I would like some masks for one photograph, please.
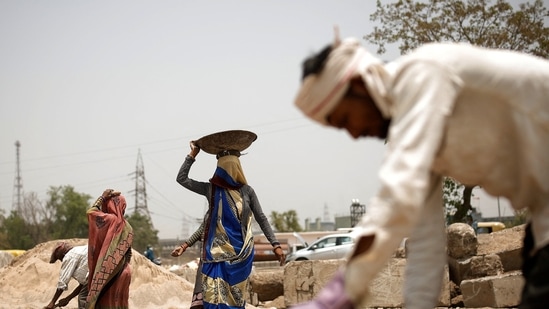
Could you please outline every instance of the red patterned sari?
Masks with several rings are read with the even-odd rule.
[[[129,288],[131,280],[131,269],[129,263],[131,256],[131,247],[133,240],[132,226],[124,219],[126,204],[125,198],[120,195],[111,198],[103,203],[99,200],[87,211],[89,226],[89,243],[88,255],[89,277],[88,283],[89,291],[87,300],[89,309],[99,308],[118,309],[128,308],[129,294]]]

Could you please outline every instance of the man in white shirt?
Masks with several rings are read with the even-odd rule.
[[[51,255],[50,263],[54,263],[58,260],[62,260],[59,279],[55,293],[52,299],[45,309],[51,309],[57,306],[62,307],[66,306],[74,297],[78,295],[78,309],[86,309],[86,299],[88,292],[87,282],[88,276],[88,245],[78,246],[73,246],[65,242],[60,242],[54,249]],[[56,304],[55,303],[62,293],[68,289],[68,285],[71,278],[74,278],[79,284],[68,296],[62,299]]]
[[[313,301],[296,307],[303,308],[353,308],[364,300],[370,282],[386,263],[403,238],[408,236],[408,266],[406,272],[405,301],[407,309],[423,309],[435,307],[441,288],[443,270],[446,262],[445,235],[442,196],[443,176],[449,176],[466,185],[478,185],[492,195],[506,197],[515,209],[527,208],[531,216],[526,230],[523,273],[526,281],[520,309],[545,308],[549,297],[549,217],[549,62],[537,57],[510,51],[486,49],[465,44],[439,43],[427,44],[389,63],[384,63],[369,53],[354,38],[335,42],[304,62],[302,81],[295,103],[304,114],[321,124],[345,130],[354,138],[371,136],[387,140],[387,149],[379,174],[381,189],[370,201],[368,212],[362,219],[356,230],[360,238],[346,266]]]

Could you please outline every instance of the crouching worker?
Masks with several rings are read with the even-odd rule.
[[[87,282],[88,272],[88,245],[78,246],[73,246],[65,242],[60,242],[54,249],[51,255],[50,263],[54,263],[58,260],[62,261],[59,279],[56,291],[52,299],[45,309],[51,309],[55,307],[62,307],[67,306],[72,299],[78,295],[78,309],[86,309],[86,299],[88,292]],[[68,289],[68,285],[71,278],[74,278],[79,284],[71,293],[57,302],[62,293]]]
[[[530,216],[524,239],[523,272],[525,282],[520,309],[548,309],[549,288],[549,147],[549,61],[531,55],[510,51],[482,48],[465,44],[436,43],[426,44],[391,62],[385,63],[371,54],[355,39],[337,40],[318,54],[304,61],[302,83],[294,104],[308,117],[326,126],[346,130],[352,138],[371,137],[387,141],[386,153],[378,175],[382,187],[369,203],[368,212],[355,229],[359,239],[344,271],[338,274],[312,302],[299,305],[298,309],[351,308],[359,306],[366,299],[369,286],[375,276],[387,262],[404,237],[410,236],[404,294],[406,309],[425,309],[435,307],[440,293],[446,257],[446,246],[442,191],[443,177],[450,177],[465,185],[482,187],[489,195],[506,197],[515,210],[528,209]]]

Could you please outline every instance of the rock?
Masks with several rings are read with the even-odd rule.
[[[471,258],[461,259],[455,259],[451,257],[448,257],[448,261],[450,276],[450,280],[459,286],[463,280],[467,279],[471,279],[470,273],[471,271]]]
[[[504,272],[502,264],[498,255],[492,254],[482,256],[475,256],[465,259],[460,259],[460,260],[449,257],[448,262],[450,270],[450,280],[459,285],[463,280],[474,279],[486,276],[492,276],[501,274]]]
[[[280,296],[275,299],[271,301],[265,302],[262,307],[267,308],[277,308],[279,309],[286,308],[284,297],[285,296]]]
[[[518,305],[524,281],[520,271],[507,271],[511,269],[520,269],[521,260],[516,262],[521,250],[524,226],[517,227],[489,234],[476,235],[472,227],[466,224],[457,223],[448,227],[448,271],[444,279],[443,287],[437,308],[459,307],[512,308]],[[291,262],[285,266],[284,277],[284,301],[287,308],[295,304],[305,302],[312,299],[331,278],[336,271],[345,265],[345,260],[326,260],[322,261],[309,261]],[[356,308],[364,309],[377,308],[399,308],[403,306],[403,281],[406,259],[400,259],[396,257],[406,256],[406,250],[400,250],[395,253],[387,265],[371,283],[367,302]]]
[[[257,293],[258,301],[270,301],[284,295],[284,267],[277,267],[275,268],[262,269],[260,268],[255,268],[250,277],[250,283],[252,292]]]
[[[473,228],[467,224],[463,223],[455,223],[448,226],[447,231],[447,241],[448,255],[453,258],[458,259],[467,258],[473,256],[477,254],[477,244],[478,246],[477,238],[475,232]]]
[[[508,272],[517,270],[521,270],[522,264],[522,259],[521,250],[522,252],[525,225],[521,225],[493,233],[487,234],[480,234],[477,236],[478,240],[478,246],[477,255],[495,254],[499,256],[503,267],[504,272]]]
[[[464,306],[463,297],[462,295],[458,295],[451,299],[451,306],[449,307],[457,308],[455,307],[459,308]]]
[[[286,307],[299,303],[308,301],[312,299],[333,276],[338,269],[345,263],[345,260],[341,260],[293,261],[285,265],[284,270],[284,295]]]
[[[344,264],[346,260],[318,260],[314,261],[303,261],[291,262],[286,265],[284,275],[284,291],[285,303],[287,307],[310,300],[320,291]],[[392,258],[388,263],[373,280],[370,285],[368,298],[360,308],[371,308],[375,307],[390,308],[397,308],[402,307],[404,303],[403,286],[406,263],[406,259]],[[444,279],[439,299],[439,306],[450,306],[450,286],[449,282],[448,269],[446,268]]]
[[[460,288],[462,292],[465,307],[470,307],[472,308],[479,307],[502,308],[518,306],[520,302],[522,289],[524,284],[524,279],[519,271],[515,271],[502,275],[492,276],[468,280],[464,280],[461,284]]]
[[[471,258],[471,267],[470,278],[476,278],[488,276],[492,276],[499,275],[503,273],[503,267],[499,256],[494,254],[489,254],[482,256],[475,256]]]

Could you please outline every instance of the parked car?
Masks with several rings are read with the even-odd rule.
[[[343,233],[341,234],[334,234],[325,236],[320,238],[307,247],[296,251],[288,255],[286,259],[287,262],[293,261],[312,260],[335,259],[345,258],[353,249],[355,242],[353,235],[349,233]]]

